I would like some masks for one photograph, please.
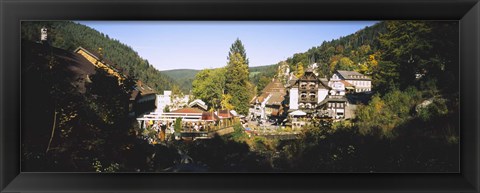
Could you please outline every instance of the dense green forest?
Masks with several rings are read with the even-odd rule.
[[[328,77],[332,75],[333,71],[338,69],[347,70],[357,70],[370,76],[370,71],[364,69],[364,67],[368,67],[374,60],[378,60],[379,55],[381,54],[379,36],[387,31],[386,26],[386,22],[380,22],[360,30],[350,35],[329,41],[325,41],[320,45],[316,47],[313,47],[307,51],[302,53],[297,53],[287,59],[286,61],[291,67],[292,71],[296,71],[298,66],[305,68],[310,64],[315,62],[320,65],[318,71],[321,77],[326,76]]]
[[[320,46],[314,47],[303,53],[298,53],[285,60],[294,72],[299,65],[305,68],[314,61],[319,64],[318,71],[321,77],[330,77],[335,70],[354,70],[373,77],[374,89],[383,93],[394,87],[404,88],[430,80],[436,79],[438,86],[456,88],[451,84],[456,82],[458,78],[458,37],[458,23],[442,21],[384,21],[358,31],[353,34],[330,41],[324,41]],[[415,75],[426,75],[419,81],[415,81]]]
[[[146,60],[140,57],[137,52],[127,45],[126,45],[115,39],[110,38],[108,35],[101,33],[89,27],[70,21],[22,21],[21,30],[22,39],[32,41],[39,41],[40,37],[40,29],[44,26],[48,28],[48,37],[52,46],[72,51],[80,46],[96,53],[102,47],[102,53],[105,58],[115,63],[116,66],[127,75],[132,76],[142,81],[159,92],[170,89],[175,83],[175,81],[161,73]]]
[[[195,77],[195,76],[199,71],[200,70],[186,69],[176,69],[174,70],[169,70],[161,71],[162,74],[164,74],[172,79],[178,84],[181,89],[183,93],[188,94],[192,88],[192,83]]]

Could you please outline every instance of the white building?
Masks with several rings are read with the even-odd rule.
[[[329,95],[326,99],[319,104],[319,115],[322,117],[330,117],[336,119],[341,119],[345,118],[346,110],[347,105],[348,107],[348,100],[344,97],[346,96],[334,95]]]
[[[314,111],[318,104],[326,98],[330,89],[330,88],[317,78],[312,69],[307,69],[304,75],[297,80],[296,80],[290,85],[289,94],[289,111],[300,110],[307,112]]]
[[[345,84],[341,81],[329,81],[328,84],[332,89],[330,91],[330,95],[345,95],[346,90],[345,88]]]
[[[267,85],[265,87],[260,95],[261,96],[254,97],[250,103],[253,107],[253,108],[250,114],[257,118],[265,119],[268,118],[272,118],[280,116],[283,114],[283,110],[282,103],[286,94],[286,90],[284,85],[280,79],[275,78]]]
[[[172,91],[166,90],[165,90],[163,95],[157,95],[157,103],[155,111],[157,113],[163,113],[166,106],[168,106],[171,112],[172,111],[173,111],[184,107],[188,105],[189,95],[186,95],[182,97],[174,96],[172,95]]]
[[[173,92],[165,90],[163,95],[157,95],[157,107],[155,111],[155,112],[160,113],[162,113],[166,106],[169,106],[171,102],[171,93]]]
[[[360,73],[353,71],[345,71],[338,70],[331,76],[333,77],[329,81],[333,84],[336,82],[342,82],[347,89],[348,90],[349,85],[345,85],[345,83],[348,83],[352,85],[353,92],[358,93],[371,91],[372,86],[371,83],[371,78]]]

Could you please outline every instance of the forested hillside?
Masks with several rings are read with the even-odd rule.
[[[260,93],[264,88],[267,84],[271,82],[273,77],[276,75],[278,66],[277,64],[273,64],[271,65],[252,67],[249,68],[250,74],[250,81],[255,85],[257,89],[257,93]]]
[[[321,126],[306,128],[301,141],[286,145],[282,157],[286,157],[280,162],[283,168],[290,168],[297,172],[299,167],[311,172],[313,167],[321,171],[396,171],[458,171],[459,119],[459,89],[458,85],[459,65],[458,21],[383,21],[348,36],[326,42],[303,53],[295,54],[286,61],[292,69],[300,71],[313,62],[319,64],[317,71],[322,76],[330,77],[335,70],[351,70],[360,72],[372,77],[372,90],[374,95],[368,103],[358,106],[355,119],[336,123],[325,123]]]
[[[169,70],[161,71],[161,73],[166,75],[175,81],[179,86],[182,92],[187,93],[185,94],[189,93],[192,88],[192,83],[195,77],[195,76],[199,71],[200,70],[186,69],[177,69],[173,70]]]
[[[271,80],[275,76],[277,69],[277,64],[272,64],[272,65],[249,67],[249,78],[252,83],[257,86],[257,91],[261,91]],[[169,70],[161,71],[161,73],[166,75],[173,79],[181,88],[182,92],[187,93],[192,89],[192,83],[195,78],[195,75],[201,70],[185,69],[176,69],[174,70]]]
[[[319,72],[322,77],[332,75],[332,72],[337,69],[352,70],[353,66],[360,64],[368,65],[373,60],[378,59],[379,53],[380,44],[378,39],[379,35],[386,31],[386,22],[380,22],[376,24],[365,28],[347,36],[329,41],[324,41],[321,45],[314,47],[303,53],[297,53],[290,57],[286,61],[294,72],[298,66],[306,67],[313,62],[320,64]],[[361,69],[364,74],[366,69]]]
[[[162,74],[156,69],[146,60],[140,57],[137,52],[130,47],[117,40],[112,38],[89,27],[69,21],[47,21],[43,22],[35,21],[23,21],[21,25],[21,34],[23,40],[35,41],[39,41],[40,35],[40,29],[44,26],[48,28],[48,37],[52,46],[71,51],[80,46],[92,51],[97,51],[102,47],[102,53],[105,58],[113,62],[123,70],[125,74],[135,77],[160,92],[166,89],[171,89],[174,83],[172,79]]]
[[[458,22],[414,21],[383,21],[360,30],[353,34],[330,41],[324,41],[319,47],[314,47],[303,53],[295,54],[286,61],[294,72],[298,66],[306,67],[311,63],[315,62],[319,64],[317,71],[323,76],[330,77],[335,70],[354,70],[372,77],[375,90],[385,93],[389,89],[396,87],[401,89],[433,79],[437,79],[441,87],[456,81],[455,77],[458,73]],[[422,81],[415,81],[416,75],[423,75]]]

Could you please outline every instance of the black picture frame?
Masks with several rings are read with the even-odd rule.
[[[0,166],[0,192],[153,192],[333,192],[471,192],[480,192],[479,169],[480,158],[479,149],[480,52],[480,4],[478,0],[327,0],[323,1],[307,0],[182,0],[178,1],[168,0],[154,1],[146,0],[136,1],[130,0],[124,1],[62,0],[0,0],[1,37],[0,42],[0,76],[0,135],[1,139]],[[461,106],[461,173],[415,174],[409,173],[383,174],[328,174],[300,173],[290,174],[255,173],[247,174],[151,174],[135,173],[108,174],[86,173],[20,173],[20,115],[21,111],[20,66],[20,20],[27,20],[390,20],[388,19],[453,20],[460,20],[460,93]]]

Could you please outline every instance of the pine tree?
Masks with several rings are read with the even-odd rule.
[[[239,53],[244,60],[246,65],[247,65],[247,69],[249,66],[249,61],[246,55],[246,52],[244,46],[241,41],[241,40],[237,38],[233,44],[231,45],[229,54],[227,58],[229,60],[230,60],[230,56],[233,54]]]
[[[232,99],[230,100],[230,104],[232,104],[237,112],[244,115],[248,114],[248,106],[250,95],[249,85],[248,81],[249,75],[248,67],[240,53],[238,53],[229,55],[229,61],[226,67],[226,76],[225,93],[231,95]]]

